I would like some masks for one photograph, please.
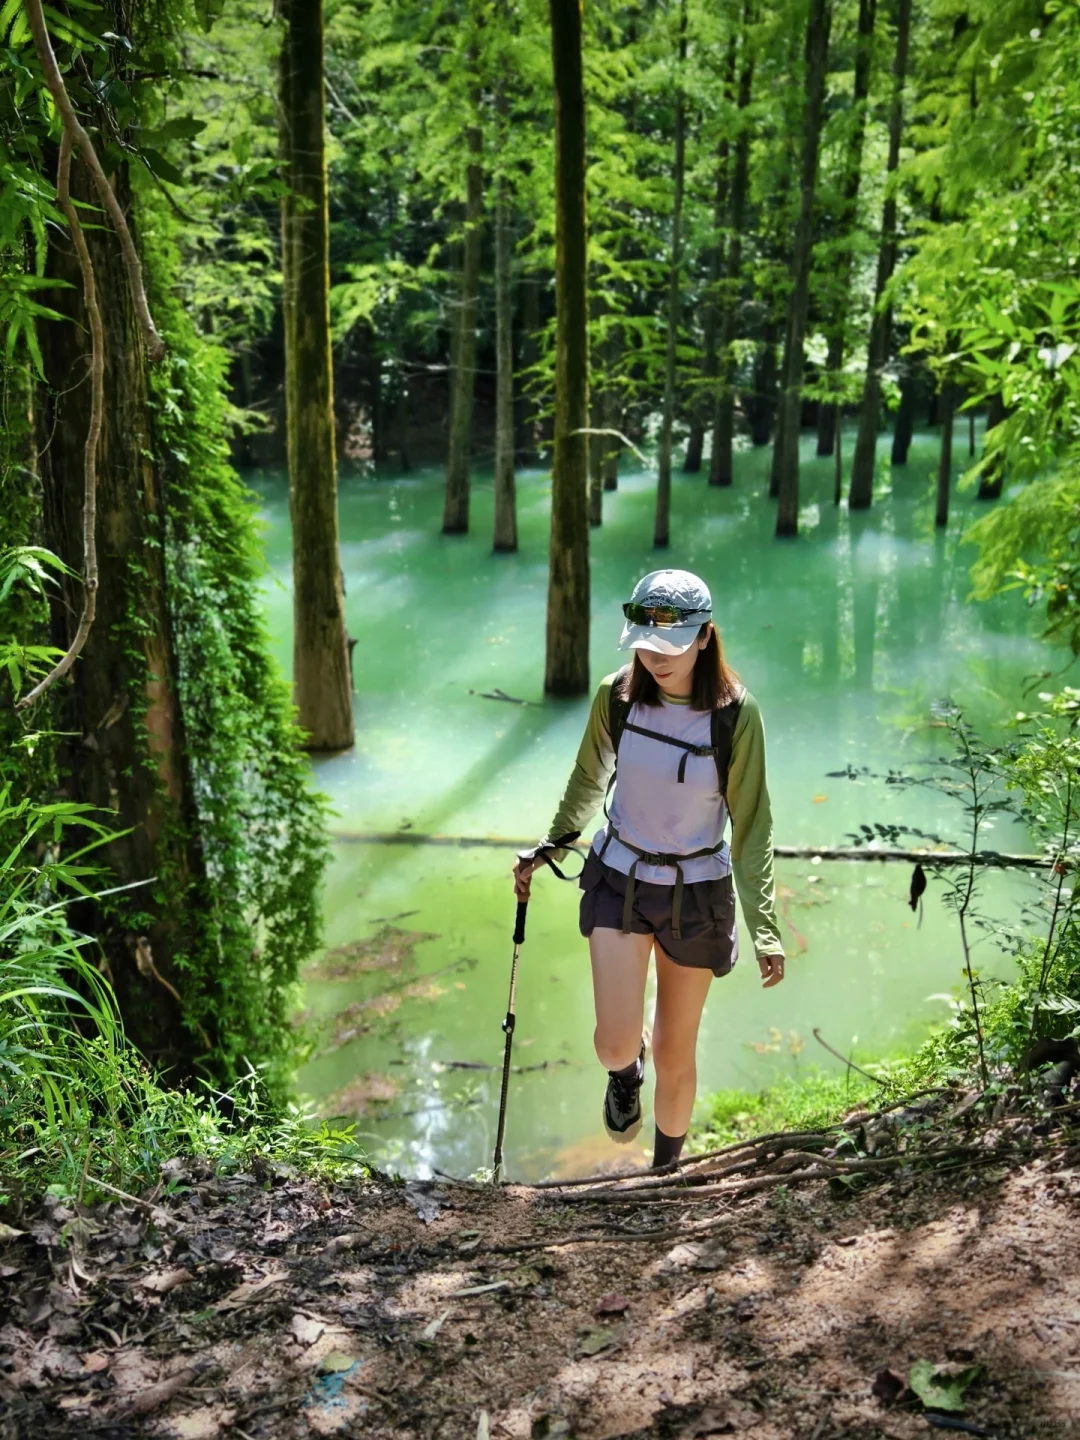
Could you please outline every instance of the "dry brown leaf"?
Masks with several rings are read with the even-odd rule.
[[[216,1310],[220,1311],[238,1308],[251,1300],[265,1289],[289,1279],[288,1272],[273,1272],[256,1280],[245,1281],[212,1307]]]
[[[110,1364],[110,1358],[102,1352],[91,1352],[80,1355],[84,1372],[91,1373],[97,1373],[107,1369]]]
[[[194,1279],[193,1274],[183,1266],[165,1270],[152,1272],[138,1282],[141,1287],[157,1294],[165,1294],[182,1285]]]

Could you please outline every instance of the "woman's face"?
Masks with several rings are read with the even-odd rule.
[[[654,678],[662,689],[673,694],[690,693],[692,686],[692,675],[698,655],[708,642],[711,626],[681,655],[662,654],[646,649],[638,649],[636,653],[641,662]]]

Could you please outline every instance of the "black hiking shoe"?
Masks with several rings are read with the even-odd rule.
[[[638,1133],[642,1124],[640,1089],[644,1079],[644,1060],[646,1045],[643,1039],[639,1057],[636,1063],[636,1077],[627,1077],[623,1072],[609,1071],[609,1079],[603,1106],[603,1122],[609,1137],[618,1144],[629,1143]]]

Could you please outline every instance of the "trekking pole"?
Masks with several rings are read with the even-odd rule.
[[[528,899],[518,901],[513,939],[513,952],[507,1013],[501,1026],[506,1036],[497,1131],[492,1167],[492,1184],[500,1182],[503,1162],[503,1145],[510,1073],[512,1040],[516,1022],[515,1003],[517,972],[521,945],[524,941]],[[565,875],[550,858],[550,851],[570,845],[579,838],[580,832],[570,832],[552,844],[535,850],[535,857],[543,860],[554,872],[559,879],[570,880],[577,877]]]
[[[513,952],[507,1013],[502,1025],[505,1036],[505,1045],[500,1103],[493,1163],[493,1183],[500,1183],[503,1158],[503,1145],[511,1061],[512,1040],[516,1021],[515,1010],[515,999],[517,972],[520,949],[525,937],[525,925],[528,900],[518,902],[516,913],[516,920],[513,938]]]

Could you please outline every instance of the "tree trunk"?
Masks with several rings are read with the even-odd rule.
[[[850,242],[857,225],[858,198],[861,182],[862,162],[872,65],[872,44],[877,0],[859,0],[853,97],[854,127],[849,147],[846,152],[847,168],[842,181],[837,220],[838,235],[845,243],[835,275],[835,296],[828,332],[827,367],[829,374],[839,377],[845,357],[847,316],[849,308],[853,258]],[[837,405],[821,402],[818,412],[817,455],[826,457],[832,453],[837,422]]]
[[[540,276],[534,274],[524,276],[519,280],[520,314],[519,330],[520,338],[520,372],[527,374],[539,359],[539,333],[541,326],[540,303]],[[539,426],[536,401],[528,389],[527,382],[519,386],[517,431],[518,439],[518,461],[525,466],[538,465]]]
[[[777,536],[798,534],[799,441],[804,342],[808,309],[810,272],[813,243],[813,210],[827,65],[831,9],[830,0],[811,0],[806,36],[805,60],[807,89],[799,216],[795,233],[792,286],[785,357],[786,367],[781,389],[782,424],[776,442],[779,495],[776,529]]]
[[[1003,489],[1004,473],[1002,457],[998,454],[982,473],[976,498],[982,500],[990,500],[1000,498]],[[984,436],[984,451],[986,444],[986,438],[995,427],[1004,421],[1006,413],[1002,395],[999,393],[990,397],[987,405],[986,428]]]
[[[669,542],[672,431],[675,405],[676,355],[680,313],[681,230],[685,163],[685,99],[682,91],[683,71],[687,50],[687,0],[681,0],[680,13],[675,110],[674,194],[673,199],[671,249],[666,320],[667,327],[663,407],[658,460],[658,483],[653,546],[664,549]]]
[[[770,315],[765,322],[761,349],[756,359],[754,369],[754,390],[750,416],[752,444],[756,447],[768,446],[772,433],[772,423],[776,408],[777,360],[776,354],[778,323],[776,316]]]
[[[882,307],[883,294],[895,268],[897,249],[897,200],[891,179],[898,167],[903,124],[904,99],[911,20],[912,0],[897,0],[897,33],[889,124],[889,143],[886,173],[887,192],[883,207],[881,244],[879,250],[873,313],[868,344],[867,365],[851,479],[849,501],[850,508],[867,508],[871,505],[881,405],[881,373],[889,354],[891,317]]]
[[[745,0],[742,23],[742,60],[737,101],[738,126],[730,191],[729,225],[730,231],[726,257],[724,294],[720,297],[720,323],[717,383],[713,406],[713,436],[709,478],[710,485],[727,486],[733,483],[733,462],[735,395],[734,391],[735,363],[732,348],[736,335],[741,273],[743,235],[749,180],[750,127],[745,118],[752,96],[755,59],[751,46],[750,30],[754,22],[754,0]]]
[[[968,452],[969,458],[974,458],[976,454],[976,417],[974,409],[968,411]]]
[[[913,434],[918,387],[918,372],[912,364],[906,364],[903,369],[900,380],[900,395],[894,428],[891,456],[891,465],[899,467],[905,466]]]
[[[328,214],[324,123],[323,12],[321,0],[282,0],[280,12],[285,24],[280,61],[280,148],[283,177],[291,188],[282,200],[282,298],[285,338],[287,440],[292,531],[294,608],[293,684],[299,723],[308,733],[310,750],[339,750],[354,744],[351,679],[338,542],[337,488],[328,289]]]
[[[945,384],[940,391],[939,408],[941,427],[935,522],[937,527],[942,528],[948,525],[953,439],[955,396],[954,388],[949,384]]]
[[[683,468],[685,473],[699,473],[701,466],[705,428],[705,411],[714,414],[717,405],[719,368],[717,347],[721,308],[720,289],[725,270],[725,248],[730,248],[733,236],[724,241],[723,232],[728,218],[730,187],[730,137],[726,132],[717,147],[713,227],[714,238],[709,250],[709,272],[703,319],[704,349],[703,373],[706,384],[698,392],[691,409],[689,442]],[[730,36],[725,72],[724,95],[729,104],[733,98],[736,71],[738,34],[733,28]]]
[[[612,325],[604,345],[606,383],[602,396],[601,423],[606,430],[621,429],[621,416],[617,392],[612,381],[620,353],[620,329]],[[616,491],[618,484],[618,465],[621,443],[615,436],[609,435],[604,437],[602,468],[602,482],[604,491]]]
[[[94,936],[115,988],[127,1035],[144,1054],[179,1080],[190,1076],[203,1043],[184,1029],[182,1004],[138,962],[148,954],[159,977],[184,995],[185,979],[175,963],[197,945],[198,914],[170,909],[145,882],[165,874],[180,891],[202,874],[202,858],[187,825],[195,806],[184,756],[184,737],[167,600],[164,554],[165,485],[152,438],[143,345],[119,245],[109,226],[84,225],[104,334],[105,399],[97,481],[98,586],[95,622],[67,681],[56,688],[57,728],[67,735],[58,755],[58,771],[65,779],[63,798],[98,807],[119,833],[93,857],[109,869],[111,885],[138,884],[132,909],[146,917],[137,934],[123,923],[123,911],[88,901],[76,907],[72,923]],[[78,262],[68,232],[50,227],[47,274],[67,281],[71,288],[51,290],[50,305],[66,316],[64,321],[38,325],[45,374],[37,420],[44,516],[44,543],[78,574],[83,570],[83,451],[89,420],[89,329]],[[52,603],[52,644],[67,649],[81,609],[81,585],[64,577]],[[76,157],[70,174],[73,201],[101,205],[84,164]],[[140,244],[125,164],[110,176],[137,246]]]
[[[590,599],[587,488],[587,436],[579,432],[588,427],[588,340],[585,105],[582,66],[582,20],[580,0],[550,0],[555,129],[556,277],[555,413],[546,641],[545,693],[577,696],[588,691]]]
[[[479,127],[470,124],[465,131],[471,161],[467,165],[465,231],[462,248],[462,276],[451,390],[449,447],[442,533],[463,534],[468,532],[469,516],[471,419],[474,406],[474,380],[477,318],[482,239],[483,180],[481,167],[482,135]]]
[[[505,175],[499,177],[495,216],[495,281],[497,370],[494,481],[494,552],[515,552],[518,547],[515,488],[513,390],[513,354],[511,264],[513,240],[509,186]],[[509,104],[505,84],[500,84],[496,93],[496,107],[502,137],[509,129]]]

